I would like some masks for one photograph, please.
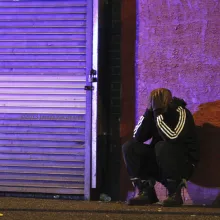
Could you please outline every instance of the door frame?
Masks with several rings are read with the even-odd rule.
[[[86,32],[87,36],[86,49],[91,52],[86,54],[87,63],[86,70],[86,84],[92,86],[93,89],[87,91],[86,100],[87,104],[86,109],[86,120],[85,143],[85,177],[84,200],[90,200],[90,194],[91,188],[96,188],[97,156],[97,119],[98,97],[97,99],[98,87],[97,82],[91,82],[90,77],[90,72],[93,68],[98,76],[98,30],[99,22],[98,24],[99,8],[99,0],[88,0],[87,7],[87,28]]]

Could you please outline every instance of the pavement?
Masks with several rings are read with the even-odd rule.
[[[144,206],[128,206],[124,203],[116,202],[105,203],[96,201],[88,202],[90,201],[79,201],[55,199],[17,198],[4,197],[0,197],[0,220],[48,220],[147,220],[173,220],[171,219],[180,220],[220,220],[220,208],[186,206],[173,208],[166,208],[158,205]]]

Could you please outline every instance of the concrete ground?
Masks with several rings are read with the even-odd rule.
[[[175,219],[176,220],[215,220],[220,219],[220,208],[194,207],[185,206],[178,208],[164,208],[158,205],[137,207],[130,207],[123,203],[118,203],[114,202],[108,203],[80,201],[51,199],[35,199],[2,197],[0,200],[0,212],[4,216],[0,215],[0,219],[15,220],[142,220],[146,219],[151,220],[156,220],[160,219],[169,220]]]

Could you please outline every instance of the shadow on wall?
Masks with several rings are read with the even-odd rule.
[[[194,117],[196,124],[198,127],[198,135],[200,143],[201,151],[201,158],[195,173],[191,180],[188,186],[188,193],[194,204],[212,204],[213,200],[216,205],[220,204],[220,193],[218,188],[220,188],[220,177],[219,173],[220,167],[220,101],[214,101],[216,102],[207,103],[200,105],[198,111],[194,113]]]

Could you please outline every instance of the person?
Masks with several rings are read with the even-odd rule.
[[[127,170],[133,185],[138,190],[138,194],[129,200],[128,201],[128,205],[141,205],[157,203],[158,199],[154,187],[156,181],[161,183],[168,189],[168,198],[163,201],[163,206],[179,206],[183,204],[183,200],[181,194],[181,190],[185,185],[186,181],[191,177],[199,160],[199,145],[197,140],[196,129],[193,117],[191,113],[186,107],[186,102],[180,98],[172,97],[171,91],[165,88],[160,88],[152,91],[148,100],[148,106],[143,116],[142,115],[134,130],[134,134],[132,139],[123,144],[122,149],[124,160]],[[145,142],[150,140],[150,144],[145,144]]]

